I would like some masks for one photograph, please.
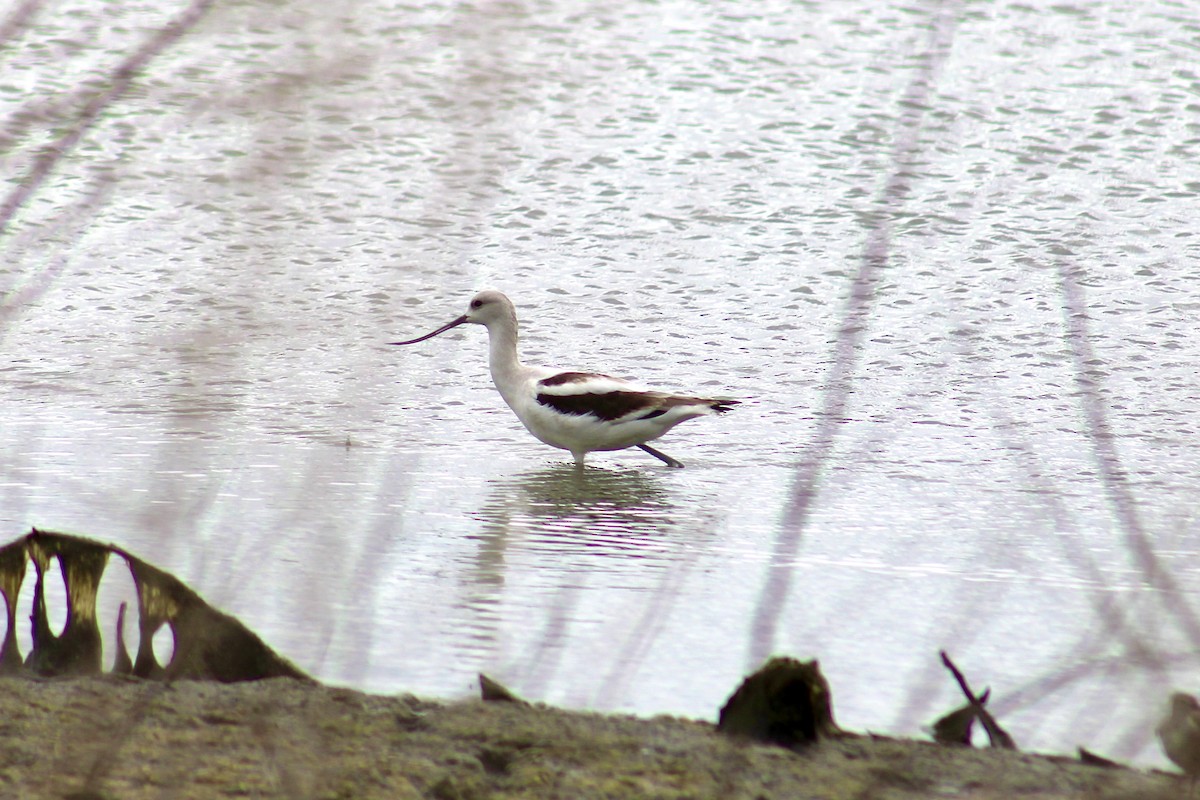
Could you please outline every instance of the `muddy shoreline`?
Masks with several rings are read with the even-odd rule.
[[[796,751],[739,740],[718,733],[711,723],[665,717],[650,719],[572,711],[506,702],[433,702],[410,696],[380,696],[283,678],[238,684],[185,681],[166,683],[112,677],[70,679],[0,678],[0,797],[135,800],[154,798],[433,798],[440,800],[496,798],[837,798],[1150,798],[1182,798],[1187,786],[1179,776],[1130,769],[1086,766],[1073,759],[864,736],[825,741]]]

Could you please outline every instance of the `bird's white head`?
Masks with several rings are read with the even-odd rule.
[[[501,330],[510,330],[514,341],[517,325],[515,309],[512,303],[503,293],[493,290],[485,290],[475,295],[469,303],[467,312],[443,326],[427,334],[412,340],[388,343],[394,345],[405,345],[418,343],[434,337],[465,323],[483,324],[491,330],[493,325],[499,325]]]
[[[475,295],[468,304],[468,312],[464,315],[466,322],[481,324],[488,326],[498,322],[516,324],[515,308],[507,296],[496,290],[484,290]]]

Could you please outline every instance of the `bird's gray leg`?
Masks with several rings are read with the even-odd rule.
[[[685,466],[682,463],[662,452],[645,444],[639,444],[637,447],[664,462],[667,466],[675,468],[682,468]]]

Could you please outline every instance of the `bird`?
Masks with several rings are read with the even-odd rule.
[[[637,447],[665,463],[668,467],[683,468],[683,463],[647,444],[687,419],[726,412],[740,402],[734,399],[688,396],[644,389],[623,379],[591,372],[567,371],[521,363],[518,352],[518,322],[515,307],[507,296],[496,290],[479,291],[469,302],[467,312],[432,332],[411,340],[386,343],[403,346],[420,343],[468,322],[487,327],[489,338],[489,367],[494,386],[525,428],[538,440],[550,446],[570,451],[578,467],[582,468],[586,453]]]
[[[1190,777],[1189,791],[1194,794],[1195,785],[1200,772],[1200,704],[1194,696],[1181,692],[1171,694],[1168,712],[1156,730],[1165,754]]]

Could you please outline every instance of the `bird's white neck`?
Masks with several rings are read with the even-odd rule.
[[[518,335],[516,319],[498,324],[489,325],[489,368],[494,383],[504,398],[510,405],[525,368],[520,361],[517,348]]]

